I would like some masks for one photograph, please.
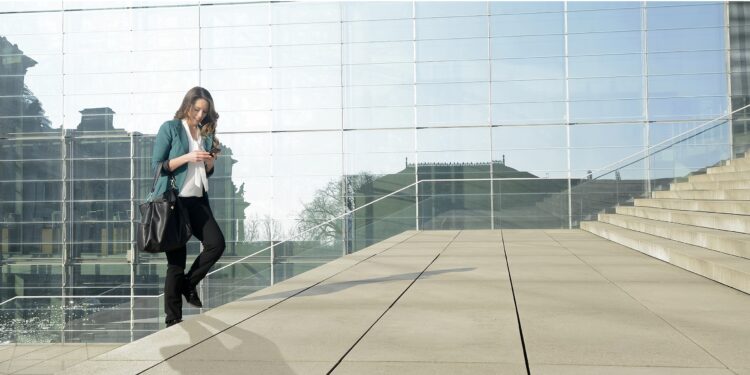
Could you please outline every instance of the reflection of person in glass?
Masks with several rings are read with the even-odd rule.
[[[195,288],[221,256],[225,248],[225,240],[209,206],[207,178],[214,172],[214,162],[220,149],[215,133],[218,117],[211,95],[207,90],[201,87],[194,87],[187,92],[173,119],[162,124],[155,139],[152,161],[153,169],[162,168],[162,175],[155,187],[154,196],[159,196],[167,190],[169,172],[174,175],[176,188],[179,192],[178,197],[189,218],[193,235],[201,241],[203,250],[194,261],[189,271],[185,274],[186,258],[186,246],[166,252],[168,263],[164,289],[166,327],[182,322],[182,295],[192,306],[203,307]]]

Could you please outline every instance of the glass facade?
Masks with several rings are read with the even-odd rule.
[[[102,2],[66,1],[0,2],[0,313],[4,314],[2,332],[17,331],[29,310],[53,322],[45,335],[5,335],[0,341],[129,341],[154,331],[162,320],[160,298],[166,257],[133,251],[136,208],[151,188],[150,152],[157,127],[172,117],[186,91],[197,84],[211,90],[219,113],[218,136],[224,150],[210,179],[211,205],[227,240],[227,249],[215,272],[201,286],[206,306],[217,306],[408,229],[517,228],[570,228],[590,216],[581,197],[606,197],[661,188],[668,181],[747,150],[747,115],[725,120],[700,135],[657,155],[628,165],[595,187],[575,189],[595,174],[628,157],[747,104],[746,4],[717,2],[212,2],[208,4],[129,0]],[[195,240],[188,247],[189,259],[201,250]]]

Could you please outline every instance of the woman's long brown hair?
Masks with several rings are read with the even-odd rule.
[[[215,134],[218,119],[219,115],[216,111],[212,97],[208,90],[204,88],[196,86],[189,90],[186,94],[179,108],[175,114],[174,119],[183,119],[188,117],[188,113],[195,102],[199,99],[205,99],[209,104],[209,109],[201,124],[200,131],[202,136],[213,135],[213,139],[212,148],[219,150],[219,142]]]

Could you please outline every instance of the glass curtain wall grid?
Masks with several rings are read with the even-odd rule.
[[[746,104],[746,4],[717,2],[251,2],[226,1],[166,3],[135,0],[97,1],[0,2],[0,209],[0,341],[131,341],[158,329],[163,319],[160,297],[165,271],[165,256],[137,253],[132,248],[136,208],[150,190],[152,145],[157,128],[172,117],[185,92],[196,84],[210,89],[221,117],[217,131],[223,149],[210,182],[211,206],[227,240],[227,249],[214,274],[200,286],[207,306],[217,306],[409,229],[518,228],[569,228],[620,201],[668,186],[669,182],[744,151],[749,143],[745,111],[717,123],[706,123]],[[614,164],[695,127],[711,129],[628,165]],[[188,244],[189,259],[202,251],[199,242]],[[50,321],[43,330],[29,328],[38,321]]]

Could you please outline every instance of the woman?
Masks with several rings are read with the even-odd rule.
[[[189,271],[185,274],[186,258],[186,246],[166,252],[168,263],[164,289],[165,313],[165,324],[169,327],[182,321],[182,295],[192,306],[203,307],[195,288],[221,256],[225,248],[225,240],[209,206],[207,178],[214,172],[214,164],[219,148],[215,133],[218,116],[211,95],[207,90],[201,87],[194,87],[188,91],[175,115],[173,120],[165,122],[160,128],[156,137],[153,151],[152,164],[153,169],[162,168],[162,174],[155,187],[154,196],[160,196],[166,191],[169,181],[168,174],[173,174],[180,202],[189,217],[193,235],[203,243],[203,250],[194,261]]]

